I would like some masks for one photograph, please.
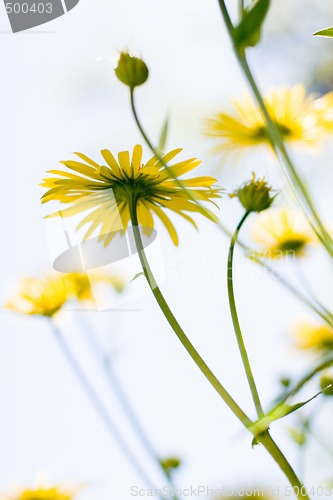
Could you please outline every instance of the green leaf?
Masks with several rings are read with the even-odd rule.
[[[333,27],[331,27],[319,31],[313,34],[313,36],[318,36],[330,38],[333,38]]]
[[[280,404],[274,408],[268,413],[258,420],[251,424],[248,428],[251,433],[255,436],[258,436],[269,429],[270,424],[276,420],[278,420],[296,411],[310,402],[323,392],[321,391],[306,401],[291,405],[284,403]]]
[[[141,276],[145,276],[144,273],[145,272],[140,272],[136,274],[130,281],[130,283],[134,281]]]
[[[270,5],[270,0],[257,0],[253,7],[244,11],[243,17],[240,23],[234,30],[234,34],[233,38],[235,45],[238,50],[243,50],[247,47],[253,47],[258,44],[261,38],[261,30]]]
[[[167,116],[166,118],[161,131],[160,134],[157,148],[159,152],[163,152],[166,144],[168,133],[169,124],[169,120]]]

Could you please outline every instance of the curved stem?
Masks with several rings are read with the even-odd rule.
[[[152,143],[144,129],[138,116],[134,98],[134,89],[131,89],[130,95],[131,107],[135,121],[142,136],[147,145],[159,161],[168,171],[170,175],[193,202],[200,208],[202,213],[205,215],[205,207],[194,196],[170,169],[156,148]],[[279,282],[287,288],[293,295],[310,308],[326,322],[331,326],[333,326],[332,320],[328,319],[323,312],[319,310],[316,306],[309,301],[307,297],[298,290],[285,278],[279,276]],[[276,274],[273,268],[272,268],[260,258],[255,256],[250,258],[251,260],[261,266],[273,276]],[[219,221],[218,220],[217,226],[223,233],[225,235],[231,238],[232,234],[226,226]],[[251,255],[255,255],[255,253],[238,239],[237,244],[247,253]]]
[[[234,329],[242,360],[253,399],[257,412],[259,418],[261,418],[264,414],[256,385],[251,366],[244,341],[238,317],[234,292],[233,281],[233,262],[234,250],[238,237],[241,228],[251,212],[247,211],[241,219],[231,240],[228,257],[227,280],[228,293],[230,310],[232,318]]]
[[[293,164],[286,149],[283,139],[277,126],[271,118],[261,93],[249,67],[244,50],[239,52],[235,46],[235,53],[239,63],[255,97],[267,126],[267,129],[270,139],[273,148],[281,162],[287,175],[287,178],[302,209],[330,256],[333,257],[333,242],[331,237],[322,222],[313,203],[308,190]],[[218,0],[220,8],[227,30],[233,43],[234,40],[234,28],[227,9],[224,0]],[[307,209],[313,218],[314,223],[312,222]],[[313,224],[317,224],[318,230]]]
[[[246,427],[251,425],[251,421],[230,395],[211,370],[190,341],[181,327],[173,314],[157,284],[145,254],[137,219],[136,206],[130,207],[132,225],[134,234],[135,242],[143,271],[152,292],[163,313],[171,327],[186,350],[201,371],[210,383],[236,416]]]
[[[172,490],[175,489],[174,485],[170,476],[161,464],[161,461],[154,448],[140,421],[125,392],[113,368],[109,358],[106,354],[102,345],[94,331],[90,327],[88,330],[87,326],[90,326],[85,319],[82,329],[87,346],[94,355],[96,359],[99,363],[104,374],[108,386],[117,398],[120,405],[123,409],[131,426],[136,433],[147,453],[156,464],[161,471]],[[178,497],[174,496],[174,500],[177,500]]]
[[[333,365],[333,357],[326,359],[314,368],[312,369],[301,378],[292,389],[286,392],[282,397],[278,399],[278,404],[284,403],[291,397],[297,394],[303,387],[305,385],[316,375],[325,369]]]
[[[68,363],[72,369],[86,394],[110,433],[124,453],[133,468],[149,488],[155,489],[151,481],[142,468],[138,460],[135,458],[127,444],[122,438],[116,426],[110,417],[107,410],[99,398],[91,384],[76,359],[63,336],[58,328],[52,320],[50,321],[51,330],[54,338]],[[164,500],[160,494],[160,499]]]
[[[244,9],[244,0],[238,0],[239,19],[241,21],[243,17]]]
[[[322,304],[320,302],[315,295],[312,289],[311,285],[308,281],[303,271],[300,266],[299,261],[296,261],[295,270],[299,282],[303,287],[303,288],[307,294],[318,308],[322,310],[323,313],[327,318],[331,325],[333,321],[333,314]]]
[[[312,303],[304,293],[303,293],[290,282],[286,278],[279,274],[278,277],[278,281],[292,294],[301,302],[307,306],[329,325],[333,327],[333,319],[331,313],[318,303]],[[274,277],[276,277],[276,273],[275,269],[270,266],[263,260],[256,256],[257,255],[249,250],[248,251],[250,255],[250,260],[254,261],[265,270]],[[244,249],[245,245],[241,244],[239,245]],[[239,244],[239,239],[237,239],[237,243]]]
[[[190,341],[176,319],[158,287],[146,257],[139,229],[135,201],[130,208],[130,212],[136,246],[144,274],[156,300],[168,322],[185,349],[219,395],[235,415],[243,424],[247,428],[251,425],[251,421],[219,381]],[[298,498],[310,500],[308,496],[303,494],[304,487],[286,458],[274,441],[267,430],[259,436],[255,436],[259,442],[263,445],[284,473],[295,490],[299,492]]]

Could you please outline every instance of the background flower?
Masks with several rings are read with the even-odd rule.
[[[292,332],[294,338],[296,342],[297,347],[305,350],[310,349],[314,349],[323,351],[329,350],[333,350],[333,328],[326,324],[319,324],[314,322],[308,321],[300,321],[293,327]]]
[[[283,208],[281,209],[272,209],[261,214],[253,220],[251,228],[251,235],[253,240],[260,245],[260,253],[263,257],[271,259],[279,259],[285,257],[301,257],[306,255],[306,251],[309,245],[319,242],[315,234],[300,211],[293,209]]]
[[[303,146],[318,147],[324,139],[325,131],[323,114],[317,106],[318,99],[313,95],[306,96],[305,88],[301,83],[290,87],[284,87],[270,92],[264,99],[271,118],[278,127],[284,140],[288,143],[297,143]],[[266,127],[259,108],[250,96],[246,95],[243,99],[233,101],[234,112],[220,112],[208,119],[206,123],[206,134],[221,140],[213,150],[226,154],[234,153],[238,155],[248,149],[262,144],[271,147]]]

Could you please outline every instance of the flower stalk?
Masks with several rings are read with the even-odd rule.
[[[205,213],[205,208],[199,200],[197,200],[178,177],[173,174],[157,149],[153,144],[148,135],[145,131],[142,125],[137,112],[135,101],[134,89],[130,89],[130,100],[133,116],[136,124],[144,140],[149,148],[163,166],[169,171],[170,175],[174,179],[178,186],[182,188],[190,200],[194,202],[201,209],[203,214]],[[284,277],[279,276],[279,282],[291,293],[299,300],[306,305],[326,322],[332,327],[332,319],[328,317],[325,313],[309,300],[306,296]],[[251,260],[267,271],[273,276],[275,275],[275,270],[262,259],[255,254],[256,253],[238,239],[237,238],[237,243],[247,254],[251,255]],[[223,234],[231,238],[232,234],[226,226],[219,220],[216,224]]]
[[[234,37],[235,29],[232,23],[224,0],[218,0],[223,19],[230,37],[234,45],[236,57],[256,99],[267,126],[267,129],[272,146],[286,173],[289,182],[299,204],[324,247],[332,258],[333,256],[333,241],[325,227],[314,205],[309,192],[303,181],[299,175],[288,153],[278,128],[271,118],[268,111],[261,93],[251,71],[247,61],[245,50],[237,48]]]
[[[240,407],[221,383],[206,363],[190,341],[176,319],[157,284],[151,269],[144,250],[139,227],[136,209],[136,200],[133,199],[130,209],[131,218],[135,242],[141,265],[149,286],[160,308],[171,327],[183,346],[201,371],[219,395],[242,424],[248,429],[253,423]],[[304,487],[286,458],[272,438],[267,430],[258,436],[254,436],[258,443],[262,444],[287,477],[296,495],[300,499],[304,499],[309,500],[308,494],[305,494]]]
[[[240,353],[250,389],[257,413],[260,419],[264,414],[252,370],[242,333],[238,317],[234,292],[233,279],[233,260],[235,245],[241,228],[252,211],[246,211],[239,223],[231,240],[228,257],[227,278],[227,282],[229,305],[236,337]]]

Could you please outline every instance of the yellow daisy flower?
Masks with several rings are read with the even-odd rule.
[[[299,143],[310,146],[319,146],[322,140],[324,131],[316,107],[317,99],[312,95],[306,96],[305,86],[298,84],[289,88],[285,87],[273,91],[264,98],[268,111],[272,119],[278,127],[284,140],[289,143]],[[215,150],[225,153],[240,153],[245,149],[264,144],[271,147],[266,125],[258,106],[248,94],[243,100],[233,100],[234,112],[229,113],[220,112],[206,121],[206,134],[220,139],[220,143],[216,146]]]
[[[40,315],[50,317],[56,314],[69,299],[75,297],[75,288],[73,282],[67,279],[67,275],[62,276],[48,276],[42,279],[28,277],[21,280],[17,293],[12,299],[5,304],[6,308],[15,312],[31,315]]]
[[[173,224],[165,212],[165,208],[178,214],[197,227],[194,221],[186,212],[198,212],[217,222],[216,216],[211,212],[202,211],[179,186],[155,156],[146,163],[142,164],[142,146],[135,145],[131,159],[129,151],[119,152],[117,161],[109,150],[101,150],[105,165],[100,165],[81,153],[75,153],[81,161],[66,161],[60,162],[76,174],[69,171],[53,170],[48,172],[57,176],[44,179],[42,186],[48,189],[42,198],[42,202],[56,200],[70,206],[49,216],[70,216],[83,212],[90,211],[78,225],[78,229],[86,225],[90,226],[85,234],[85,240],[97,230],[105,246],[110,242],[121,221],[122,232],[125,231],[130,221],[130,207],[136,206],[139,224],[147,229],[154,227],[153,215],[157,216],[163,223],[170,235],[174,244],[178,246],[178,236]],[[183,180],[184,184],[199,201],[211,201],[220,197],[220,189],[214,186],[216,179],[206,176]],[[193,158],[174,164],[168,168],[178,177],[196,168],[202,161]],[[177,149],[163,155],[163,162],[168,163],[183,150]]]
[[[11,494],[7,494],[1,497],[1,500],[73,500],[76,495],[82,487],[70,488],[64,485],[48,485],[43,475],[38,480],[36,486],[25,488],[18,489]]]
[[[89,273],[89,279],[86,274],[74,273],[54,275],[50,275],[41,279],[30,277],[25,278],[21,280],[18,290],[15,296],[5,304],[6,308],[15,312],[31,315],[40,315],[48,317],[54,316],[63,306],[67,301],[75,299],[85,301],[95,302],[93,296],[91,289],[91,282],[104,282],[113,286],[115,290],[119,292],[123,290],[124,284],[120,277],[104,275],[97,272]]]
[[[316,242],[316,235],[308,224],[303,215],[299,211],[286,208],[276,209],[264,212],[258,216],[252,224],[251,233],[252,238],[262,247],[259,253],[265,258],[278,259],[289,256],[296,257],[301,257],[305,255],[307,247]]]
[[[66,489],[60,486],[51,486],[49,487],[45,486],[38,486],[34,488],[23,489],[16,494],[12,496],[7,496],[8,500],[72,500],[74,497],[74,491]]]
[[[314,322],[306,321],[301,321],[295,325],[292,331],[294,337],[296,341],[297,347],[304,350],[312,349],[323,350],[333,350],[333,328],[326,324],[319,324]]]

